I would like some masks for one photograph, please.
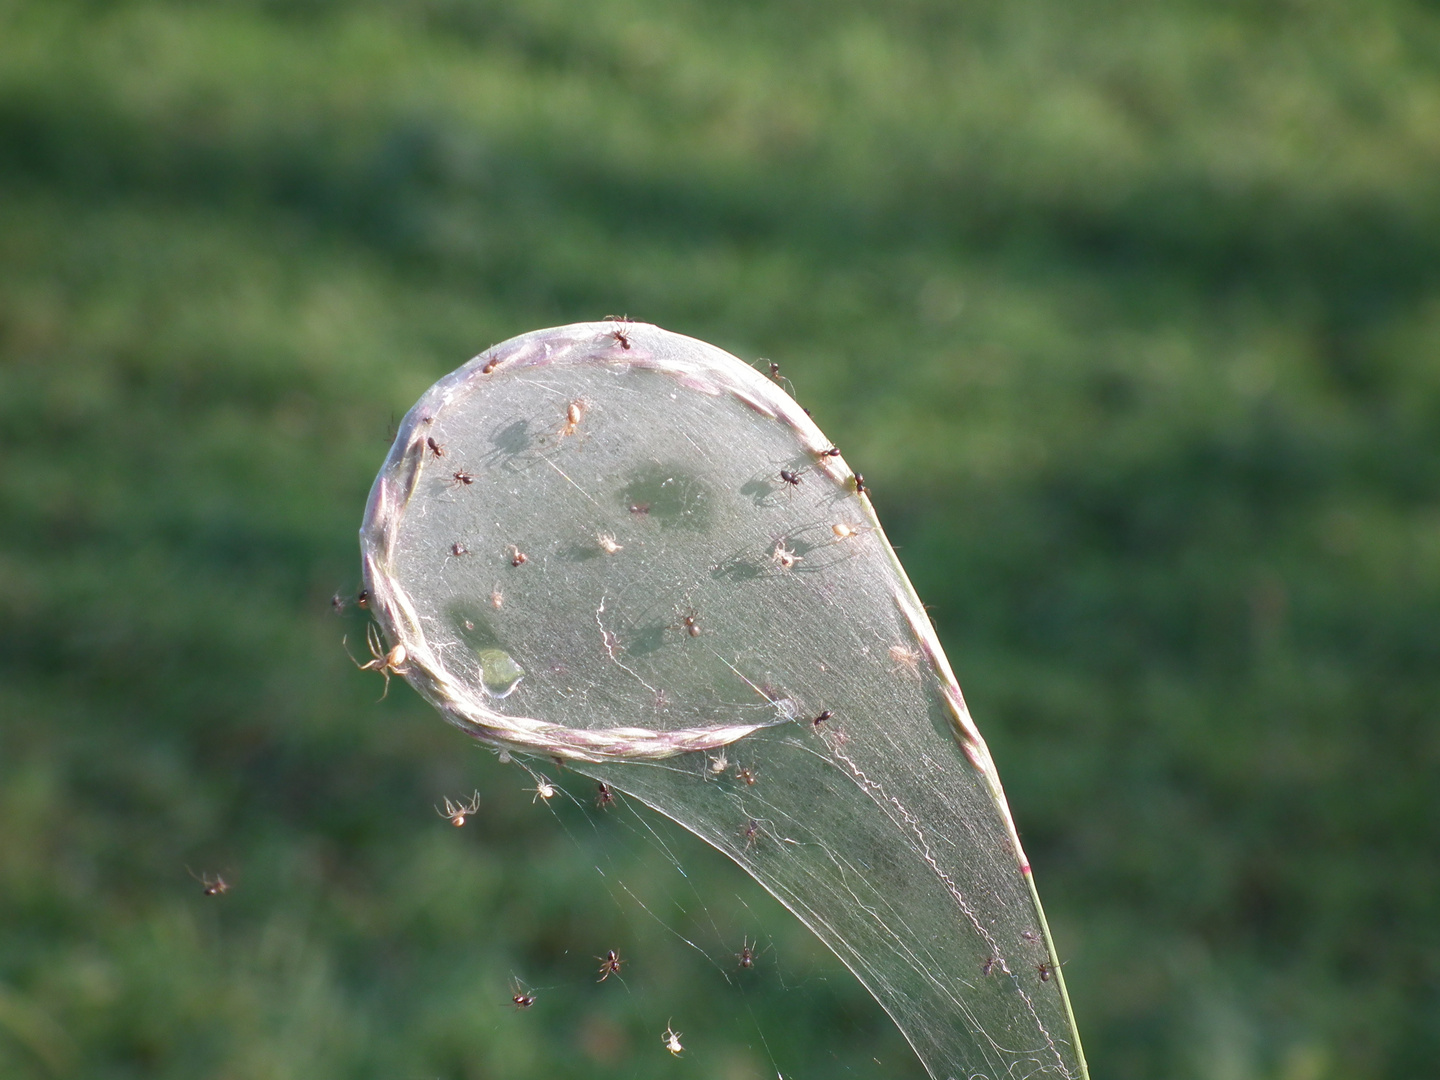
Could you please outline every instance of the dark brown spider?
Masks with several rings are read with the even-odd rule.
[[[602,962],[599,969],[600,977],[596,982],[604,982],[612,974],[619,975],[623,961],[614,949],[607,951],[604,957],[595,957]]]
[[[512,567],[519,567],[528,561],[528,557],[516,545],[510,545],[507,550],[511,553],[510,563]]]
[[[737,767],[736,778],[744,783],[748,786],[753,786],[756,782],[756,775],[752,770],[746,767]]]
[[[535,997],[531,994],[521,991],[517,991],[512,997],[512,1002],[517,1009],[528,1009],[535,1003]]]
[[[739,967],[743,969],[750,969],[754,967],[755,959],[754,946],[750,944],[747,938],[742,940],[742,948],[740,952],[735,954],[739,963]]]
[[[356,605],[363,610],[368,609],[369,603],[369,593],[367,589],[362,589],[357,593],[356,600]]]
[[[744,837],[746,842],[745,846],[747,850],[758,840],[762,830],[762,823],[758,820],[753,818],[748,820],[747,824],[741,831],[742,836]]]
[[[615,797],[612,789],[605,782],[599,782],[597,786],[596,807],[603,809],[607,809],[615,802]]]
[[[487,362],[482,368],[482,373],[487,374],[492,373],[501,362],[497,357]]]
[[[212,876],[203,874],[198,876],[192,871],[190,871],[191,876],[201,883],[203,895],[208,896],[215,896],[222,895],[228,891],[231,886],[227,883],[221,875]]]
[[[433,457],[437,459],[445,456],[445,451],[443,445],[439,444],[433,437],[427,437],[426,443]]]
[[[458,471],[452,474],[454,485],[459,485],[468,486],[474,483],[474,477],[466,472]]]
[[[1049,982],[1053,974],[1053,969],[1049,962],[1043,962],[1036,966],[1041,982]]]
[[[802,477],[801,472],[782,469],[779,472],[780,479],[791,488],[797,487],[801,484]]]
[[[631,343],[628,335],[624,330],[617,328],[608,335],[623,349],[628,351],[631,347]]]
[[[989,976],[996,967],[1000,965],[1003,971],[1003,965],[999,958],[994,957],[990,957],[982,964],[982,975]]]
[[[454,556],[463,556],[471,553],[461,542],[457,541],[450,546],[450,553]]]
[[[818,730],[825,723],[833,717],[833,710],[826,709],[811,720],[812,727]]]
[[[854,478],[856,493],[859,494],[866,494],[868,490],[865,484],[864,477],[860,474],[856,473]]]

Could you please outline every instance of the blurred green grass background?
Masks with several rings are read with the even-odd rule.
[[[725,939],[764,927],[772,966],[813,972],[803,994],[770,978],[737,995],[689,949],[645,952],[662,933],[604,885],[620,870],[643,892],[674,876],[635,817],[533,807],[520,781],[398,688],[381,705],[340,649],[364,624],[331,615],[330,594],[357,586],[355,529],[392,420],[434,379],[493,342],[532,328],[622,313],[775,361],[868,481],[994,750],[1045,898],[1096,1079],[1331,1080],[1432,1076],[1440,1056],[1440,10],[1433,3],[1321,0],[1146,4],[1076,0],[704,3],[683,0],[0,2],[0,1074],[9,1077],[750,1077],[916,1075],[883,1016],[727,865],[674,838]],[[638,959],[623,987],[593,985],[593,955],[617,943]],[[708,1008],[716,1028],[674,1061],[658,1043],[667,1014],[686,1032]],[[453,831],[430,807],[478,786],[485,810]],[[512,973],[549,988],[530,1012],[505,1011]],[[233,882],[225,897],[202,897],[186,866]]]

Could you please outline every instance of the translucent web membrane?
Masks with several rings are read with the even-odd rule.
[[[806,414],[771,380],[720,349],[644,324],[598,322],[535,332],[494,347],[434,385],[408,414],[372,490],[360,539],[370,606],[384,636],[370,667],[403,676],[454,725],[501,751],[556,758],[668,815],[740,864],[823,940],[884,1006],[934,1077],[1084,1077],[1085,1068],[1054,950],[995,769],[929,622],[854,473]]]

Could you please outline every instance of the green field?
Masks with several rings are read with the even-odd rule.
[[[432,381],[492,343],[529,329],[622,313],[711,341],[747,359],[772,358],[868,483],[991,744],[1040,882],[1095,1080],[1414,1080],[1440,1061],[1440,7],[1317,0],[1149,4],[1071,0],[707,3],[696,0],[0,2],[0,1076],[22,1078],[715,1078],[919,1076],[885,1017],[789,918],[726,863],[627,807],[534,804],[523,773],[475,747],[398,684],[387,698],[346,660],[365,624],[330,603],[359,584],[355,531],[392,423]],[[747,984],[707,963],[749,934],[767,949]],[[479,788],[483,811],[457,831],[431,807]],[[631,960],[623,983],[596,984],[594,956],[616,946]],[[188,872],[225,875],[230,892],[207,898]],[[509,1007],[515,976],[538,989],[533,1009]],[[658,1037],[671,1018],[688,1051],[672,1060]]]

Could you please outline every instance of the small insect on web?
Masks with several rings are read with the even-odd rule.
[[[742,949],[735,955],[740,969],[753,969],[757,958],[755,950],[755,944],[749,942],[748,937],[742,940]]]
[[[221,875],[195,874],[194,871],[189,871],[190,875],[202,885],[202,891],[204,896],[217,896],[225,894],[231,887]]]
[[[753,818],[748,820],[746,826],[740,831],[745,841],[745,846],[746,850],[750,849],[758,840],[762,833],[762,822]]]
[[[535,995],[532,990],[527,989],[519,979],[515,978],[512,982],[511,1004],[518,1010],[529,1009],[535,1002]]]
[[[667,1024],[667,1028],[665,1032],[662,1036],[662,1041],[669,1052],[676,1057],[680,1056],[684,1048],[679,1040],[682,1033],[675,1032],[670,1024]]]
[[[403,644],[397,644],[387,652],[383,651],[383,644],[376,624],[372,623],[367,628],[367,641],[372,657],[370,661],[362,663],[349,656],[361,671],[379,671],[384,676],[385,687],[380,700],[384,699],[388,694],[391,675],[405,676],[409,674],[407,650]],[[342,645],[350,656],[346,639],[342,638]]]
[[[558,437],[562,439],[575,434],[585,415],[586,402],[578,399],[569,403],[566,414],[566,420],[558,433]]]
[[[782,542],[778,542],[772,551],[771,562],[784,570],[793,569],[797,563],[801,561],[803,557],[797,554],[793,549],[789,548]]]
[[[446,818],[453,826],[462,827],[466,823],[466,819],[478,812],[480,796],[476,790],[469,801],[452,802],[447,796],[444,800],[444,808],[436,808],[437,812],[442,818]]]
[[[621,967],[624,962],[614,949],[608,951],[603,957],[597,955],[596,959],[601,961],[599,972],[600,976],[597,982],[604,982],[612,975],[620,976]]]

